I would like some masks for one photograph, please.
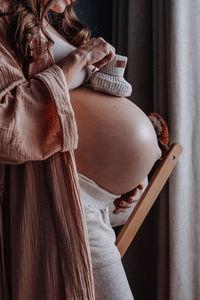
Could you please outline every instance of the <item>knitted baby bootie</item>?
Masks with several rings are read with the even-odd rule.
[[[127,97],[131,95],[132,91],[132,87],[123,77],[125,69],[127,62],[127,57],[116,54],[115,58],[110,62],[104,66],[99,70],[93,73],[90,79],[91,85],[93,89],[97,91],[101,91],[112,95],[118,96],[122,96]]]

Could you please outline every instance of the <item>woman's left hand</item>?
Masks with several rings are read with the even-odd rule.
[[[115,210],[114,208],[113,214],[119,214],[120,212],[124,212],[128,209],[126,208],[131,208],[133,202],[137,202],[139,200],[140,196],[139,190],[142,190],[144,187],[144,183],[141,183],[134,189],[127,193],[121,195],[121,197],[114,200]]]

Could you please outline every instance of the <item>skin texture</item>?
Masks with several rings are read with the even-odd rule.
[[[149,119],[137,106],[127,99],[122,97],[117,97],[95,92],[89,88],[81,87],[70,92],[72,106],[74,110],[78,128],[79,138],[79,143],[78,148],[75,153],[78,171],[95,181],[99,185],[115,194],[124,194],[138,186],[142,182],[149,172],[154,164],[161,157],[161,152],[157,142],[155,131]]]

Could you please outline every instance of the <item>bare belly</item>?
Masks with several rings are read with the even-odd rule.
[[[129,191],[138,185],[147,175],[156,161],[160,157],[161,153],[157,143],[156,135],[153,127],[147,116],[134,104],[125,98],[117,97],[95,92],[88,88],[81,87],[70,92],[71,101],[75,114],[78,129],[79,139],[78,149],[75,150],[75,155],[78,171],[93,180],[99,185],[113,193],[117,194],[121,194]]]

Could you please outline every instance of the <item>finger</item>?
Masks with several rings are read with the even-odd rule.
[[[120,200],[121,202],[121,197],[116,199],[113,201],[113,203],[115,206],[119,206]]]
[[[115,57],[116,53],[115,51],[115,48],[111,47],[112,48],[108,49],[107,56],[111,62]]]
[[[100,69],[105,65],[111,61],[112,61],[113,57],[113,55],[114,54],[110,53],[107,55],[102,59],[98,62],[93,65]]]
[[[134,195],[134,196],[129,197],[127,201],[129,203],[137,202],[140,198],[141,195],[140,194],[138,188],[137,190]]]
[[[113,210],[113,214],[119,214],[120,212],[116,210]]]
[[[138,199],[139,194],[139,190],[142,190],[143,188],[143,184],[139,184],[136,188],[129,192],[128,195],[128,197],[129,195],[128,200],[130,196],[131,199],[132,197],[135,198],[135,201],[139,200]]]
[[[137,201],[139,196],[139,192],[138,189],[135,189],[134,193],[127,198],[128,202],[135,201]]]
[[[132,203],[134,200],[136,198],[129,193],[125,194],[122,195],[118,198],[113,201],[113,204],[116,206],[120,206],[120,202],[123,201],[126,203]]]
[[[111,60],[106,57],[108,56],[104,57],[103,59],[98,62],[94,64],[93,65],[99,69],[100,69],[110,61]]]
[[[137,196],[138,192],[139,191],[137,190],[142,188],[142,184],[139,184],[137,187],[128,192],[129,193],[123,194],[129,197],[133,197]]]
[[[114,59],[115,55],[115,48],[111,46],[111,45],[106,42],[105,41],[104,39],[100,38],[99,39],[100,41],[104,43],[105,47],[105,56],[99,61],[94,64],[94,65],[100,69],[101,68],[108,63]]]
[[[120,198],[122,198],[120,199],[126,201],[130,198],[128,197],[133,197],[135,194],[136,193],[136,189],[132,190],[124,194],[122,194]]]
[[[119,214],[121,212],[125,212],[128,210],[124,208],[115,208],[115,210],[113,210],[113,214]]]
[[[138,189],[136,188],[132,190],[131,191],[126,193],[127,194],[123,194],[118,198],[113,201],[114,205],[117,205],[115,206],[120,205],[119,203],[121,202],[119,201],[125,201],[127,204],[127,202],[130,203],[138,201],[139,193]]]
[[[138,201],[138,197],[129,197],[128,199],[128,203],[138,202],[136,201]]]
[[[113,203],[115,206],[116,207],[126,207],[127,204],[127,207],[132,206],[130,205],[132,204],[127,201],[123,199],[123,200],[120,198],[116,199],[113,201]]]
[[[131,208],[132,206],[133,205],[129,203],[124,201],[122,201],[119,203],[119,207],[124,208]]]

